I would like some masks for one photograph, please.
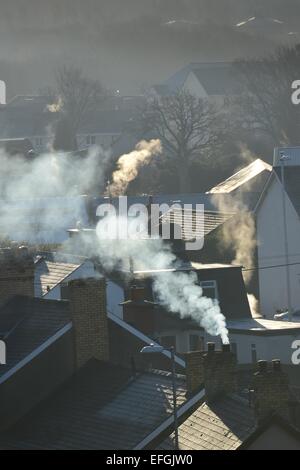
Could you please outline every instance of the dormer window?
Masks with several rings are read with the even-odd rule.
[[[201,281],[199,284],[203,290],[203,296],[213,299],[217,299],[217,301],[219,297],[218,294],[217,282],[214,280],[210,280],[206,281]]]

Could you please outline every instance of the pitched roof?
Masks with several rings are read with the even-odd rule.
[[[55,122],[59,117],[59,113],[50,112],[48,107],[53,101],[51,97],[43,96],[17,96],[4,107],[0,109],[0,138],[21,138],[35,136],[43,136],[49,134],[49,126]],[[78,133],[87,134],[103,134],[118,135],[122,133],[125,128],[135,115],[137,107],[143,102],[144,97],[126,97],[112,98],[102,105],[100,109],[96,109],[88,115],[82,124]]]
[[[48,126],[58,117],[53,113],[49,112],[47,106],[51,100],[49,97],[43,96],[17,96],[4,107],[0,111],[0,138],[19,138],[46,135]]]
[[[197,68],[192,71],[208,95],[229,95],[236,94],[240,93],[241,89],[241,85],[238,81],[234,76],[233,70],[231,64],[223,63],[219,63],[215,64],[209,64],[201,65]]]
[[[29,139],[25,138],[19,138],[15,139],[0,139],[0,148],[5,150],[8,154],[13,155],[22,155],[26,157],[32,157],[31,151],[33,151],[33,146]]]
[[[67,277],[79,268],[83,263],[70,263],[58,261],[50,261],[42,257],[36,261],[35,266],[35,277],[34,281],[35,285],[35,296],[40,297],[46,294],[57,285],[64,281]]]
[[[272,171],[272,166],[260,159],[257,159],[251,163],[234,174],[208,191],[207,194],[216,193],[230,193],[238,189],[241,189],[243,186],[248,185],[247,188],[249,191],[249,186],[251,187],[256,182],[258,176],[264,176],[264,182],[261,181],[262,186],[266,180],[269,176]]]
[[[92,359],[88,364],[78,371],[75,376],[49,399],[43,402],[40,407],[31,413],[8,432],[0,438],[0,448],[7,449],[132,449],[172,413],[172,381],[169,373],[157,372],[142,373],[134,378],[127,369]],[[178,406],[185,401],[185,389],[183,381],[177,377],[177,394]]]
[[[248,401],[236,395],[230,395],[218,400],[212,404],[205,402],[200,405],[179,427],[179,445],[180,449],[189,450],[235,450],[254,432],[257,427],[254,416],[253,411],[249,406]],[[159,449],[172,450],[174,436],[172,434],[160,444]]]
[[[234,91],[239,90],[240,86],[236,78],[234,78],[232,70],[232,64],[229,62],[215,62],[209,63],[191,63],[182,68],[162,83],[153,87],[160,94],[165,95],[174,93],[183,88],[185,82],[191,72],[193,72],[206,91],[208,95],[223,95],[227,93],[231,93]]]
[[[57,332],[70,323],[69,308],[68,304],[64,302],[20,296],[15,296],[4,305],[0,310],[0,327],[1,335],[5,340],[7,352],[7,364],[0,367],[0,379],[10,370],[24,359],[37,348],[50,338],[54,336]]]
[[[205,213],[195,210],[175,208],[162,215],[160,220],[161,224],[168,223],[173,223],[181,228],[182,238],[185,241],[201,238],[207,235],[222,225],[236,214],[230,213],[204,210]]]

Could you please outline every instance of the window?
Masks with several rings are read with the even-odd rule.
[[[86,138],[86,144],[89,145],[95,145],[96,143],[96,136],[94,135],[88,135]]]
[[[213,299],[218,299],[218,295],[217,282],[214,280],[210,280],[206,281],[201,281],[200,284],[203,290],[203,296]]]
[[[36,137],[35,139],[35,143],[36,147],[42,147],[43,145],[43,138],[41,137]]]
[[[176,351],[176,336],[172,336],[170,335],[168,336],[164,336],[160,338],[160,344],[165,348],[169,348],[173,346],[175,349]]]
[[[253,364],[257,363],[257,355],[256,346],[255,344],[251,344],[251,359]]]
[[[190,334],[189,337],[189,350],[192,351],[199,351],[204,349],[204,339],[201,337],[195,334]]]

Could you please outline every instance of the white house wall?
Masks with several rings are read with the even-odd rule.
[[[269,361],[273,359],[280,359],[283,364],[290,365],[292,354],[294,351],[291,347],[294,340],[300,340],[300,333],[288,334],[274,336],[260,335],[245,333],[238,333],[230,332],[229,339],[231,344],[236,343],[237,359],[239,365],[250,365],[253,361],[252,352],[254,344],[256,353],[256,360],[263,359]],[[188,330],[181,332],[170,330],[154,336],[156,340],[160,341],[162,337],[171,336],[176,336],[176,349],[178,353],[185,353],[190,350],[189,335],[197,335],[203,340],[205,345],[208,342],[215,342],[217,350],[221,348],[221,343],[220,339],[209,335],[202,330]]]
[[[286,308],[288,304],[287,299],[287,292],[286,267],[270,267],[285,264],[284,237],[281,183],[276,179],[274,179],[258,211],[257,220],[258,256],[259,274],[260,312],[268,318],[272,318],[278,309]],[[299,218],[293,206],[288,197],[286,197],[286,209],[288,233],[289,257],[289,264],[299,263],[289,267],[291,291],[291,302],[293,310],[295,311],[300,309],[300,224]],[[261,269],[268,267],[268,269]]]

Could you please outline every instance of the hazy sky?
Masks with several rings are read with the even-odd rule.
[[[0,0],[1,13],[0,18],[0,78],[6,80],[9,96],[24,93],[35,93],[53,82],[55,68],[63,63],[70,63],[83,67],[88,75],[98,78],[108,87],[120,89],[122,94],[139,93],[142,87],[162,81],[179,68],[192,61],[228,60],[241,56],[261,54],[273,48],[277,43],[298,41],[297,25],[300,18],[300,0],[20,0]],[[256,20],[235,26],[254,16]]]

